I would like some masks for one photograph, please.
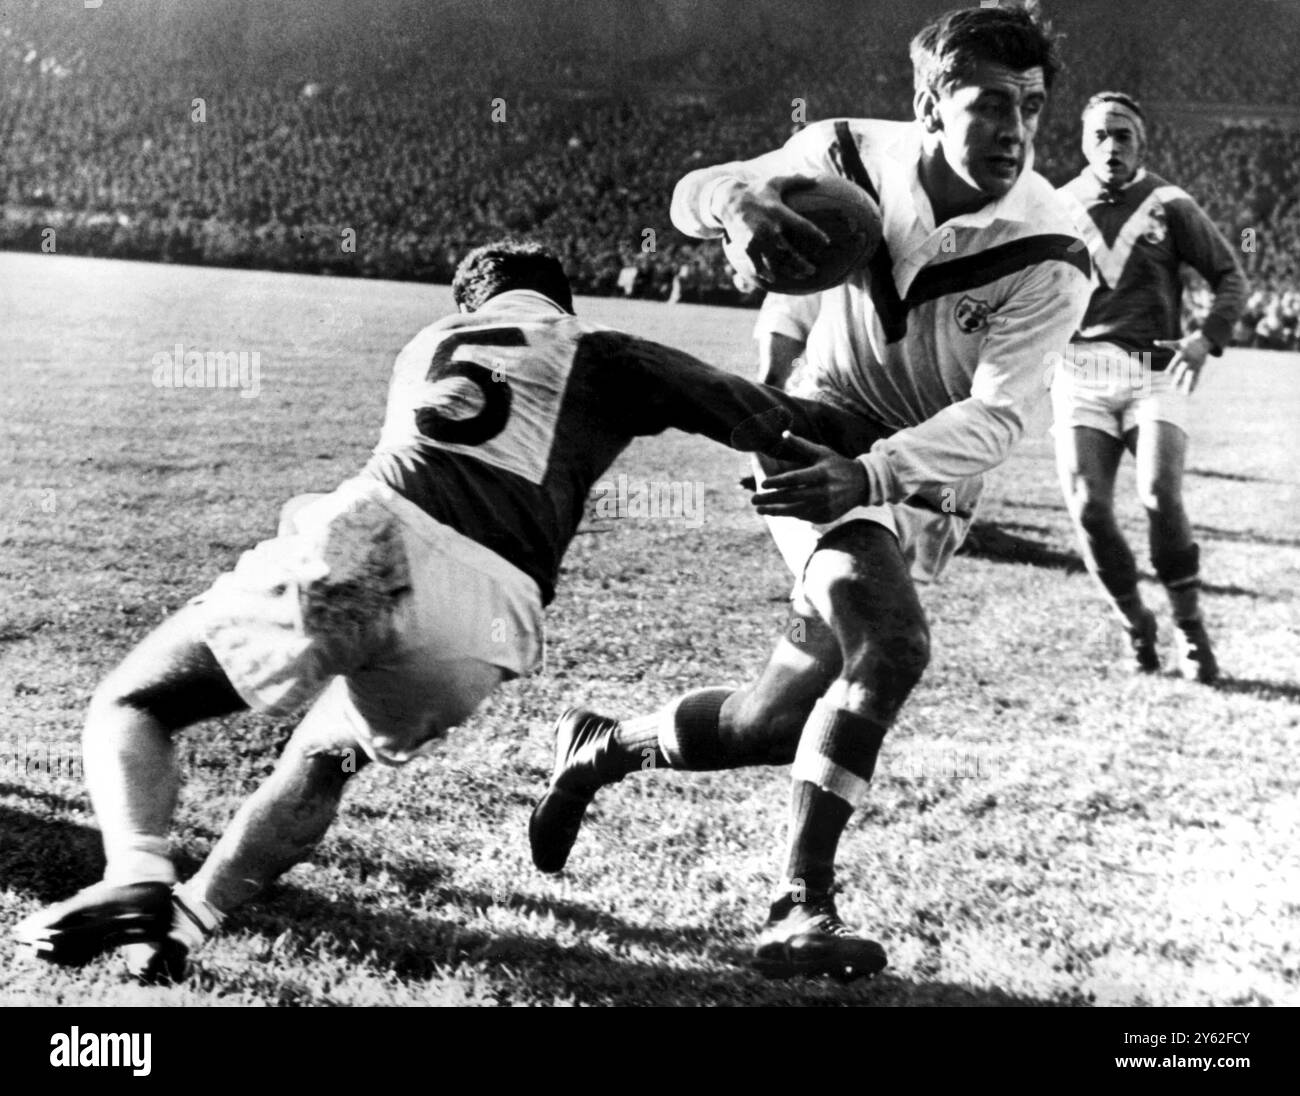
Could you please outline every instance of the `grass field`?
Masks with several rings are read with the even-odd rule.
[[[549,724],[562,706],[581,700],[613,714],[644,712],[693,686],[742,682],[758,669],[783,619],[788,576],[736,482],[744,459],[678,433],[637,443],[614,470],[632,480],[703,482],[703,526],[672,519],[591,520],[574,542],[550,618],[546,672],[501,691],[431,759],[358,776],[338,823],[313,858],[233,918],[179,988],[129,987],[109,959],[72,971],[21,962],[0,949],[0,1002],[44,1004],[1300,1004],[1300,807],[1295,766],[1300,747],[1299,357],[1234,351],[1213,365],[1197,398],[1187,491],[1209,585],[1207,611],[1228,679],[1214,691],[1172,678],[1132,679],[1101,603],[1074,555],[1046,437],[1030,438],[992,479],[985,515],[1020,545],[1014,558],[962,557],[924,597],[934,630],[933,666],[886,744],[869,807],[856,815],[842,846],[843,914],[883,940],[892,965],[872,983],[767,983],[739,965],[764,909],[783,835],[786,770],[635,776],[601,795],[566,875],[548,879],[530,867],[525,819],[550,767]],[[393,354],[414,331],[451,308],[445,288],[34,256],[0,254],[0,928],[98,878],[103,859],[77,765],[81,715],[95,683],[142,635],[273,530],[279,503],[296,492],[327,489],[357,468],[377,436]],[[184,872],[194,870],[240,801],[270,769],[292,722],[246,716],[189,730],[181,748],[188,777],[173,839]],[[747,371],[752,312],[592,299],[582,313]],[[260,353],[260,393],[154,387],[151,358],[176,346]],[[1128,464],[1121,479],[1122,520],[1136,547],[1146,541]],[[1145,587],[1169,638],[1168,613],[1148,571]]]

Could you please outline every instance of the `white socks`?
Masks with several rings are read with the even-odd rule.
[[[169,842],[166,838],[142,833],[128,833],[112,840],[105,838],[106,867],[104,881],[116,884],[127,884],[145,882],[158,882],[170,885],[175,883],[177,878],[175,868],[170,856]]]

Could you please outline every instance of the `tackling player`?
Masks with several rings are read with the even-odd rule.
[[[104,880],[18,924],[15,939],[50,960],[78,963],[112,946],[127,945],[129,967],[141,978],[178,977],[188,950],[217,928],[224,915],[307,855],[332,823],[348,777],[370,760],[402,765],[470,715],[499,682],[534,670],[542,644],[542,608],[553,596],[562,556],[579,525],[589,490],[633,438],[675,427],[745,450],[781,451],[785,424],[848,453],[864,452],[886,432],[875,423],[720,372],[684,353],[575,319],[569,283],[557,259],[537,246],[506,241],[475,250],[459,266],[452,291],[460,312],[419,332],[397,357],[381,439],[367,467],[330,494],[292,501],[282,514],[280,535],[243,554],[236,567],[144,639],[96,690],[83,734],[86,778],[107,854]],[[245,709],[281,714],[314,700],[268,780],[246,801],[193,880],[178,888],[167,839],[179,788],[172,735],[189,724]]]
[[[1099,280],[1076,342],[1059,366],[1053,386],[1058,472],[1087,566],[1099,582],[1127,632],[1138,671],[1157,672],[1160,667],[1156,618],[1139,597],[1135,559],[1114,518],[1114,483],[1125,448],[1135,455],[1139,497],[1148,515],[1150,555],[1155,572],[1166,589],[1175,621],[1176,667],[1180,675],[1209,684],[1219,672],[1199,608],[1199,553],[1182,500],[1188,404],[1209,355],[1221,356],[1247,297],[1246,281],[1235,254],[1209,218],[1186,192],[1142,167],[1147,148],[1146,121],[1139,104],[1121,92],[1101,92],[1089,101],[1082,116],[1085,170],[1061,189],[1074,207]],[[1216,297],[1201,330],[1181,337],[1181,263],[1187,263],[1205,277]]]
[[[1089,260],[1061,198],[1032,169],[1032,142],[1059,64],[1054,42],[1032,10],[980,7],[949,13],[923,29],[912,42],[916,121],[840,120],[811,124],[772,154],[690,173],[676,187],[672,206],[675,225],[698,238],[727,235],[753,258],[756,276],[807,275],[812,268],[801,253],[818,231],[784,206],[779,195],[792,176],[834,173],[860,184],[881,206],[885,238],[865,273],[821,294],[819,314],[789,388],[898,430],[856,461],[827,454],[808,469],[769,477],[755,499],[796,579],[792,623],[758,680],[743,687],[693,691],[654,715],[622,722],[575,709],[556,723],[556,772],[529,826],[535,863],[548,872],[563,867],[595,791],[642,767],[643,750],[653,750],[657,766],[700,771],[793,762],[788,848],[780,888],[754,951],[755,966],[770,977],[825,973],[848,977],[874,973],[886,964],[882,948],[845,927],[832,900],[836,848],[847,821],[866,796],[882,740],[930,658],[928,628],[913,579],[937,576],[965,534],[984,474],[1001,463],[1030,424],[1046,426],[1045,363],[1065,350],[1086,308],[1090,287]]]

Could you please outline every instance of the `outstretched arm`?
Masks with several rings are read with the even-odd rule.
[[[735,449],[785,458],[784,432],[793,433],[850,458],[865,453],[890,430],[864,417],[811,400],[802,399],[712,367],[687,353],[619,332],[603,331],[584,336],[579,352],[594,362],[594,380],[603,412],[629,433],[648,436],[672,428],[702,435]]]

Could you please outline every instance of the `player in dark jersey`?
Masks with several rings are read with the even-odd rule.
[[[469,715],[501,680],[532,671],[541,653],[541,609],[552,597],[562,555],[578,528],[590,489],[632,439],[677,427],[747,451],[791,456],[784,429],[848,455],[866,451],[888,432],[867,420],[712,369],[689,355],[577,319],[560,262],[538,246],[506,241],[471,252],[458,270],[452,290],[460,312],[419,332],[396,361],[382,438],[365,470],[329,494],[294,501],[282,514],[280,535],[244,554],[234,570],[147,636],[104,681],[92,699],[84,733],[85,771],[107,859],[104,880],[18,924],[14,938],[46,959],[76,963],[124,945],[129,969],[143,979],[178,976],[189,950],[217,928],[224,915],[307,855],[332,822],[348,777],[370,760],[401,765]],[[314,700],[268,781],[245,803],[194,879],[178,888],[167,839],[179,789],[172,735],[189,724],[245,709],[285,713]],[[800,440],[802,453],[831,453]]]
[[[1115,522],[1113,495],[1117,469],[1126,448],[1135,454],[1139,497],[1148,514],[1150,554],[1154,570],[1166,589],[1175,620],[1176,670],[1183,676],[1211,684],[1219,672],[1199,607],[1199,553],[1182,500],[1188,403],[1209,355],[1221,355],[1247,297],[1246,279],[1230,246],[1189,194],[1142,167],[1147,148],[1145,116],[1137,102],[1121,92],[1102,92],[1092,98],[1084,110],[1082,145],[1089,166],[1060,190],[1071,202],[1097,272],[1097,284],[1081,327],[1053,382],[1058,469],[1087,567],[1099,581],[1128,634],[1138,671],[1159,670],[1156,616],[1141,603],[1134,556]],[[1182,336],[1180,265],[1187,263],[1205,277],[1216,297],[1201,330]]]

